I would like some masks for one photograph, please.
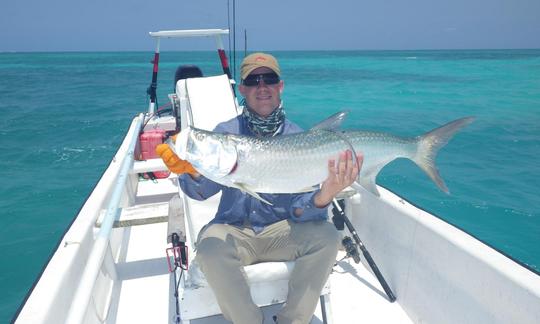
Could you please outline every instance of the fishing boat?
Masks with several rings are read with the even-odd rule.
[[[222,40],[228,29],[162,31],[149,33],[157,40],[148,109],[136,116],[116,154],[66,232],[13,319],[15,323],[226,323],[213,294],[194,260],[196,254],[195,243],[198,231],[213,218],[219,202],[219,194],[205,201],[193,201],[179,190],[176,174],[170,174],[161,160],[152,155],[156,144],[189,125],[210,131],[217,124],[241,113]],[[344,239],[333,270],[321,294],[320,303],[310,323],[521,323],[540,323],[540,275],[463,231],[414,205],[379,185],[379,197],[367,191],[345,190],[329,209],[329,220],[333,219]],[[161,112],[155,105],[161,39],[203,37],[215,39],[223,74],[206,76],[196,67],[187,65],[180,68],[175,78],[176,90],[170,94],[171,110]],[[263,310],[267,324],[286,298],[288,278],[295,262],[265,262],[245,267],[253,299]]]

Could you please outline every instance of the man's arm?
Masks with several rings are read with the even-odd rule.
[[[327,218],[327,211],[326,206],[320,207],[316,207],[314,200],[316,196],[321,191],[318,189],[312,192],[298,194],[294,195],[293,200],[291,207],[292,220],[296,222],[304,222],[318,220],[323,220]]]
[[[179,175],[179,184],[184,193],[188,195],[190,198],[198,200],[204,200],[214,195],[221,190],[223,186],[213,181],[212,181],[197,173],[196,175],[188,174],[183,174]]]

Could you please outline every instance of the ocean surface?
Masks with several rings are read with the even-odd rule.
[[[452,194],[445,195],[410,161],[395,161],[380,172],[378,183],[471,234],[535,271],[540,271],[540,65],[540,50],[473,50],[469,51],[347,51],[273,52],[280,60],[285,81],[284,104],[288,117],[307,128],[338,110],[347,109],[351,111],[344,128],[385,131],[404,136],[416,136],[445,123],[464,116],[476,116],[475,122],[458,134],[439,154],[437,164]],[[70,53],[0,53],[0,179],[0,249],[3,260],[0,267],[0,324],[9,321],[116,151],[134,115],[147,110],[148,102],[146,91],[151,79],[153,52]],[[172,91],[174,72],[179,63],[199,65],[206,75],[218,74],[220,70],[215,52],[164,52],[161,57],[160,74],[158,85],[159,105],[167,104],[167,94]]]

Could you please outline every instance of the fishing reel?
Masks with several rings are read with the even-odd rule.
[[[345,249],[347,258],[348,257],[352,257],[355,263],[360,263],[360,257],[358,247],[349,236],[345,236],[342,241],[342,244]]]
[[[332,211],[333,214],[332,221],[337,229],[341,231],[344,230],[345,224],[345,215],[344,211],[345,205],[344,200],[338,200],[333,202],[333,206]],[[360,257],[359,253],[358,246],[349,236],[345,236],[342,241],[342,245],[346,252],[346,257],[352,257],[355,263],[360,263]]]
[[[181,241],[177,233],[172,233],[172,247],[167,248],[166,250],[169,272],[172,272],[179,268],[183,270],[188,270],[188,248],[185,244],[185,242]]]

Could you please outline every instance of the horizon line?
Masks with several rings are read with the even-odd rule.
[[[267,52],[379,52],[386,51],[390,52],[405,51],[504,51],[521,50],[525,51],[540,50],[540,47],[536,48],[430,48],[408,49],[270,49],[272,50],[264,49],[252,50],[246,51],[251,53],[260,51]],[[118,53],[141,52],[154,52],[153,48],[148,50],[0,50],[0,54],[19,54],[58,53]],[[160,53],[167,52],[215,52],[216,49],[200,49],[195,50],[160,50]],[[239,51],[235,52],[244,52],[243,50]]]

